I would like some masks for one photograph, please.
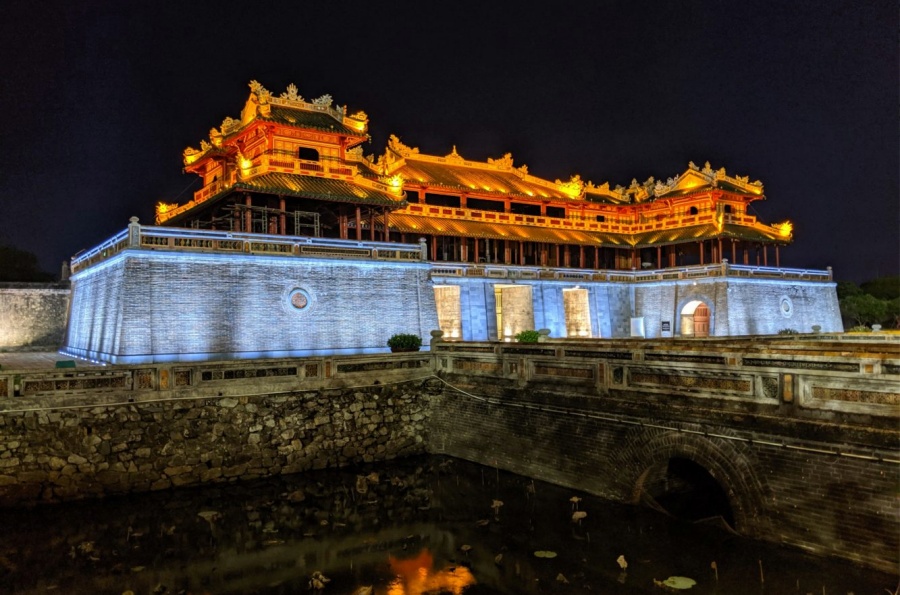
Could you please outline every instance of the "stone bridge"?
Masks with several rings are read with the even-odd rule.
[[[434,345],[435,365],[446,386],[431,418],[428,449],[626,502],[645,502],[687,519],[725,521],[739,533],[757,539],[789,543],[820,555],[835,555],[896,572],[900,523],[897,493],[900,465],[898,421],[900,354],[897,342],[856,343],[836,337],[808,341],[772,339],[548,342],[531,345],[512,343],[442,343]]]
[[[9,505],[164,489],[207,482],[227,482],[428,452],[454,456],[626,502],[645,503],[689,520],[725,523],[743,536],[795,545],[816,554],[838,556],[896,573],[900,543],[900,505],[898,501],[900,417],[900,343],[883,334],[856,341],[846,334],[775,338],[551,341],[532,345],[495,342],[436,342],[431,352],[112,366],[53,367],[51,356],[28,368],[0,355],[0,504]]]

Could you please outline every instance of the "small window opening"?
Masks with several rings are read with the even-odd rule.
[[[320,157],[319,152],[315,149],[307,147],[300,147],[298,150],[298,158],[303,160],[314,161],[319,161]]]

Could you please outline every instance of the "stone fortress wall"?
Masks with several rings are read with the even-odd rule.
[[[17,396],[0,401],[0,506],[53,502],[210,483],[230,482],[425,453],[424,437],[429,411],[428,400],[441,386],[423,379],[431,374],[426,355],[405,356],[389,356],[392,361],[371,361],[363,357],[350,362],[267,360],[263,366],[254,363],[105,370],[92,369],[3,377],[2,385],[18,381]]]
[[[256,478],[428,452],[463,458],[625,502],[637,502],[648,484],[663,480],[671,457],[687,458],[707,470],[728,496],[738,530],[742,535],[800,546],[819,555],[836,555],[891,571],[897,563],[900,510],[895,494],[899,462],[896,455],[899,359],[894,344],[810,339],[608,341],[554,341],[536,344],[439,342],[427,353],[216,362],[184,362],[38,371],[0,370],[0,480],[0,505],[46,502]]]
[[[0,351],[55,350],[62,344],[65,334],[65,327],[70,295],[69,283],[0,283]]]

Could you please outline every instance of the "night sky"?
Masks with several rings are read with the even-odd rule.
[[[795,243],[782,251],[782,266],[820,269],[832,265],[837,279],[858,281],[900,273],[900,134],[898,130],[898,9],[895,0],[714,1],[452,2],[29,2],[6,0],[0,6],[0,242],[37,253],[44,269],[58,273],[61,261],[125,228],[132,214],[151,225],[157,201],[186,202],[199,185],[199,177],[182,174],[181,151],[205,138],[227,116],[238,117],[254,78],[278,96],[292,81],[307,100],[329,93],[337,103],[370,115],[372,141],[364,152],[382,154],[389,133],[428,154],[449,154],[454,144],[463,157],[479,160],[509,152],[533,174],[553,180],[579,174],[586,180],[614,185],[679,175],[690,161],[763,181],[767,199],[752,206],[763,222],[794,221]]]

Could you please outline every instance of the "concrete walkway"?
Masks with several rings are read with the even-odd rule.
[[[38,370],[54,371],[57,361],[75,361],[75,369],[91,368],[95,369],[105,367],[101,365],[92,363],[54,352],[0,352],[0,368],[5,372],[10,371],[27,370],[31,371]]]

